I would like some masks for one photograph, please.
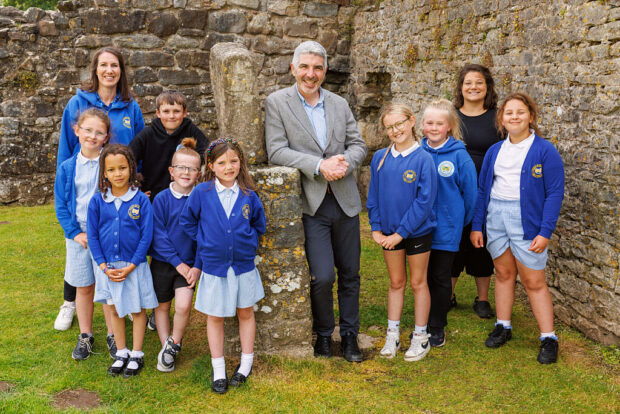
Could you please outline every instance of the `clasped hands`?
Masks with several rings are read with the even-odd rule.
[[[388,236],[384,235],[381,231],[372,231],[373,240],[384,248],[390,250],[400,243],[404,238],[397,233],[394,233]]]
[[[325,159],[320,163],[319,170],[323,177],[328,181],[335,181],[343,178],[346,174],[349,165],[345,158],[343,154],[337,154],[329,158]]]

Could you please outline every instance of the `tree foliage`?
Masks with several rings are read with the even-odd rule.
[[[5,6],[12,6],[20,9],[25,10],[31,7],[37,7],[46,10],[55,10],[58,2],[58,0],[0,0],[0,5]]]

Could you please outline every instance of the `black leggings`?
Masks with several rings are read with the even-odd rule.
[[[64,296],[64,300],[70,302],[74,302],[76,297],[76,287],[74,287],[68,283],[69,282],[64,281],[64,290],[63,294]]]
[[[451,272],[452,266],[456,252],[431,249],[427,278],[431,299],[431,305],[428,324],[430,330],[435,330],[444,328],[447,324],[447,314],[450,307],[451,289]]]

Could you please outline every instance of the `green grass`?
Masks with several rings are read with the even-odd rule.
[[[0,394],[0,412],[52,412],[52,395],[68,388],[82,388],[99,393],[103,405],[93,412],[194,412],[217,411],[252,412],[459,412],[620,412],[618,347],[604,347],[561,325],[557,327],[561,346],[559,363],[544,367],[536,362],[538,345],[536,324],[526,303],[516,303],[513,321],[515,332],[512,340],[500,350],[485,349],[483,342],[493,323],[478,319],[471,309],[475,288],[472,278],[464,275],[457,286],[458,308],[450,312],[446,347],[434,350],[421,362],[405,363],[401,354],[393,360],[371,359],[359,364],[349,364],[339,357],[328,360],[306,359],[299,360],[262,356],[257,358],[253,374],[247,386],[219,397],[210,392],[210,363],[203,318],[195,312],[175,372],[168,374],[159,373],[155,367],[155,357],[159,349],[157,335],[148,331],[145,343],[146,366],[139,377],[129,380],[107,377],[106,370],[110,363],[105,345],[103,316],[99,305],[95,312],[95,354],[89,360],[77,363],[70,358],[78,331],[75,323],[68,332],[56,332],[52,327],[62,296],[62,278],[64,266],[64,240],[51,205],[38,207],[0,207],[0,228],[0,380],[13,384],[13,388]],[[386,317],[386,294],[388,281],[380,249],[370,241],[365,217],[363,231],[361,314],[362,332],[382,338]],[[413,299],[408,291],[402,320],[404,341],[413,324]],[[382,346],[381,338],[373,355]]]

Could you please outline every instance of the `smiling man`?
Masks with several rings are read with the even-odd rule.
[[[362,355],[356,342],[359,328],[360,246],[359,213],[361,209],[361,202],[353,173],[364,159],[367,150],[347,102],[341,97],[321,88],[327,69],[327,53],[318,42],[308,41],[300,44],[295,50],[291,67],[296,83],[290,87],[274,92],[265,101],[265,131],[267,151],[271,163],[298,168],[302,176],[303,222],[306,241],[305,246],[311,278],[311,297],[314,329],[317,335],[314,351],[315,356],[331,357],[331,335],[335,327],[332,290],[335,278],[334,266],[338,271],[338,296],[343,356],[350,362],[362,362]]]

